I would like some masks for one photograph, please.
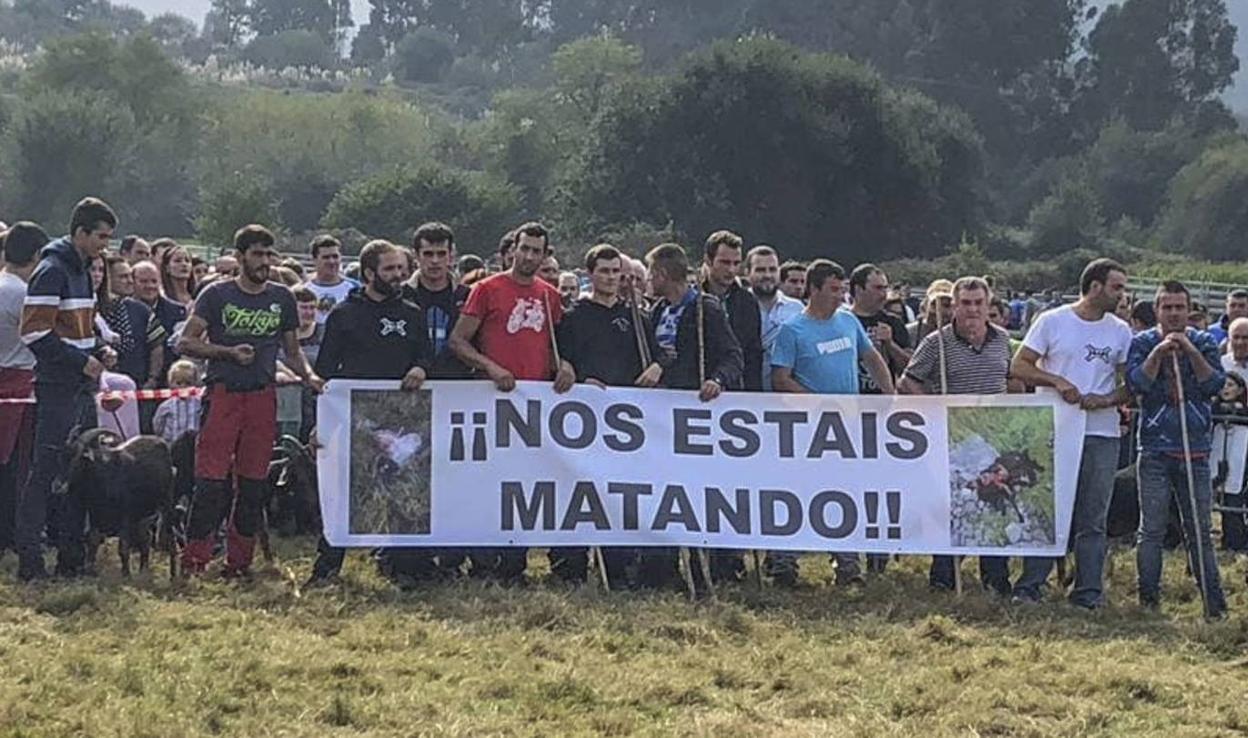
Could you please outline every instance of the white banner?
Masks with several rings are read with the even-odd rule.
[[[499,393],[487,382],[430,382],[420,392],[402,393],[397,382],[332,381],[318,403],[320,497],[327,538],[335,546],[699,546],[746,549],[944,554],[1061,555],[1066,549],[1084,430],[1084,415],[1052,394],[930,397],[726,393],[711,403],[701,403],[693,392],[584,386],[559,396],[545,383],[522,382],[512,393]]]

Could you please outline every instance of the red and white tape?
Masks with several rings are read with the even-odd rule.
[[[97,393],[97,399],[104,400],[162,400],[174,398],[182,398],[201,397],[205,391],[201,388],[195,387],[193,388],[162,389],[116,390],[110,390]],[[7,404],[35,404],[36,400],[34,396],[19,398],[0,398],[0,405]]]

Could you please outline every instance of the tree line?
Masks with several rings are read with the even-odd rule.
[[[1248,193],[1248,145],[1221,97],[1239,66],[1225,0],[1126,0],[1099,13],[1083,0],[705,0],[682,3],[604,0],[370,0],[369,20],[347,41],[352,21],[346,0],[216,0],[201,29],[175,15],[152,18],[102,0],[25,0],[0,4],[0,33],[21,63],[0,70],[1,208],[9,218],[57,214],[86,190],[122,204],[128,228],[220,241],[232,223],[259,218],[298,233],[326,226],[397,238],[431,212],[458,224],[482,251],[520,214],[542,216],[571,244],[604,238],[642,243],[661,233],[694,239],[726,226],[799,256],[835,251],[846,258],[937,257],[969,241],[991,258],[1045,257],[1081,248],[1122,252],[1145,248],[1222,260],[1248,256],[1242,201]],[[230,79],[219,70],[240,63],[305,71],[281,82]]]

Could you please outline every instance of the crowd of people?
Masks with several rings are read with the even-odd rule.
[[[561,270],[546,227],[530,221],[505,234],[489,259],[459,253],[452,229],[434,221],[417,228],[410,246],[372,240],[345,270],[341,243],[328,234],[311,241],[312,271],[277,254],[274,234],[259,224],[240,228],[229,251],[207,264],[170,239],[123,238],[113,250],[118,220],[106,203],[87,197],[72,211],[69,235],[52,241],[38,225],[22,221],[4,229],[0,297],[0,399],[0,462],[0,544],[17,551],[21,581],[45,579],[45,544],[56,548],[56,574],[83,574],[84,511],[67,496],[53,493],[69,438],[104,424],[123,437],[154,433],[171,442],[196,432],[195,485],[180,562],[187,575],[203,575],[224,541],[224,576],[245,578],[251,566],[273,441],[280,431],[308,440],[315,428],[315,395],[333,378],[392,379],[413,390],[429,379],[487,379],[505,393],[519,381],[551,382],[558,393],[578,384],[687,390],[709,403],[727,391],[819,394],[1004,394],[1048,388],[1087,413],[1070,540],[1076,569],[1068,600],[1084,609],[1101,607],[1109,509],[1117,475],[1135,464],[1139,513],[1137,556],[1140,603],[1158,608],[1164,534],[1176,510],[1208,618],[1227,611],[1211,531],[1215,484],[1241,492],[1248,436],[1216,425],[1215,408],[1244,408],[1248,361],[1248,291],[1233,291],[1214,325],[1179,281],[1165,281],[1150,300],[1132,300],[1125,267],[1109,259],[1094,259],[1083,272],[1076,301],[1064,305],[1057,292],[999,294],[990,275],[939,279],[918,294],[869,262],[847,270],[831,259],[785,262],[775,246],[747,244],[730,230],[711,233],[698,253],[666,242],[637,259],[606,243],[589,248],[579,269]],[[382,571],[402,584],[464,575],[517,583],[524,578],[529,554],[522,548],[396,549],[375,552]],[[681,555],[676,549],[606,547],[601,561],[612,587],[668,587],[681,582]],[[982,586],[1023,604],[1043,599],[1055,560],[1028,557],[1014,582],[1005,557],[980,557]],[[886,571],[890,556],[833,552],[836,584],[850,586]],[[742,579],[747,568],[741,551],[713,550],[706,570],[691,569],[699,587]],[[585,581],[591,558],[587,549],[551,549],[551,574],[569,582]],[[799,557],[791,552],[768,552],[762,570],[778,587],[797,584]],[[309,584],[332,583],[346,554],[321,540]],[[959,566],[952,557],[936,556],[929,571],[932,587],[952,589]],[[1223,547],[1246,546],[1242,513],[1223,512]],[[140,400],[141,391],[163,389],[160,402]],[[1213,474],[1229,462],[1239,478]]]

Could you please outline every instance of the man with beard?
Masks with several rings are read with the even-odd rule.
[[[1117,407],[1131,398],[1125,386],[1119,387],[1117,380],[1125,364],[1132,338],[1130,328],[1113,314],[1128,281],[1124,267],[1111,259],[1097,259],[1088,264],[1081,277],[1081,298],[1076,302],[1037,315],[1012,363],[1011,374],[1033,387],[1053,387],[1065,401],[1088,410],[1072,520],[1072,543],[1076,560],[1076,581],[1068,599],[1075,605],[1087,609],[1096,609],[1102,605],[1102,575],[1107,546],[1107,519],[1119,453],[1120,434]],[[1055,559],[1044,557],[1025,558],[1023,572],[1013,591],[1016,602],[1039,602]]]
[[[566,360],[555,361],[553,332],[563,316],[558,290],[535,276],[548,253],[548,231],[541,223],[531,222],[516,228],[512,267],[508,271],[488,277],[475,285],[453,329],[450,341],[451,350],[464,362],[493,381],[499,391],[510,392],[518,380],[553,381],[555,392],[565,393],[575,382],[575,370]],[[506,583],[522,583],[527,563],[527,549],[520,547],[496,547],[472,552],[472,575],[480,577],[495,577]],[[550,549],[551,570],[560,576],[567,570],[561,549]]]
[[[771,353],[782,325],[790,319],[801,313],[804,307],[802,302],[789,296],[780,290],[780,268],[778,254],[771,246],[762,245],[752,248],[747,257],[747,273],[752,292],[759,304],[763,353],[762,391],[771,391],[770,364]]]
[[[614,246],[602,243],[589,250],[584,263],[591,279],[591,293],[576,302],[560,324],[557,332],[561,355],[575,368],[577,382],[603,387],[655,387],[662,377],[662,369],[657,360],[659,350],[648,325],[638,323],[646,320],[645,315],[620,298],[620,291],[624,258]],[[632,548],[609,547],[602,550],[609,583],[613,588],[625,583],[627,568],[635,554]],[[584,549],[578,549],[570,562],[577,577],[583,580],[588,563]],[[640,341],[644,341],[647,355],[643,361]]]
[[[207,361],[204,419],[196,443],[195,490],[187,528],[187,542],[182,558],[184,574],[201,574],[213,557],[214,535],[227,514],[234,498],[233,517],[227,541],[225,577],[247,577],[254,552],[254,537],[260,521],[271,453],[276,433],[276,365],[279,346],[284,349],[287,367],[314,391],[321,392],[324,382],[310,367],[299,343],[297,307],[289,288],[269,281],[271,268],[277,257],[272,233],[260,225],[249,225],[236,232],[233,244],[242,269],[238,279],[213,283],[200,294],[178,344],[179,353]],[[236,480],[238,494],[234,496],[230,479]]]
[[[991,292],[986,282],[978,277],[963,277],[953,284],[953,318],[952,323],[924,337],[905,370],[898,389],[904,394],[999,394],[1006,393],[1012,352],[1007,331],[987,321],[987,314],[991,299]],[[1007,557],[981,556],[979,562],[982,585],[1006,598],[1011,594]],[[934,588],[950,590],[955,586],[955,559],[950,556],[934,556],[929,573],[929,582]],[[941,365],[943,352],[946,371],[942,387]]]
[[[376,240],[365,245],[360,254],[361,275],[365,287],[352,293],[332,310],[325,324],[325,333],[316,364],[316,374],[327,379],[401,379],[401,388],[411,392],[420,388],[432,363],[433,353],[425,327],[425,316],[419,306],[402,296],[406,254],[388,241]],[[308,586],[326,583],[340,572],[345,549],[331,547],[322,536]],[[433,549],[417,549],[415,555],[405,558],[406,570],[394,578],[404,584],[435,573]],[[389,573],[389,566],[383,566],[383,571]]]

